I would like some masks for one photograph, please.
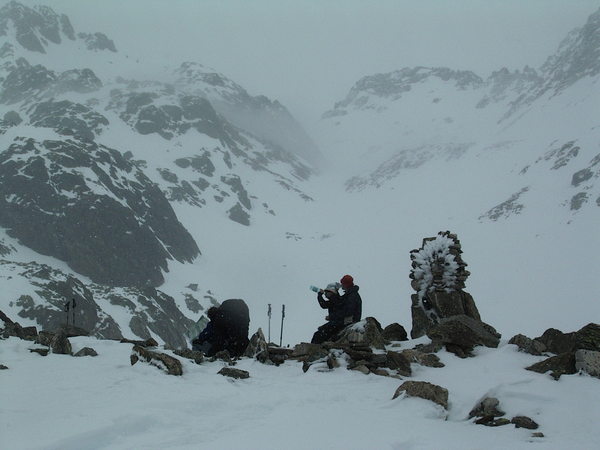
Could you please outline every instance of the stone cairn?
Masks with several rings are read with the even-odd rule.
[[[467,265],[461,257],[462,251],[460,242],[455,234],[447,231],[439,232],[437,236],[423,239],[421,248],[415,249],[410,252],[412,267],[410,275],[412,288],[417,292],[411,296],[412,329],[411,338],[417,338],[426,334],[428,330],[445,318],[460,315],[465,315],[480,322],[480,316],[472,296],[463,290],[470,272],[465,269]]]

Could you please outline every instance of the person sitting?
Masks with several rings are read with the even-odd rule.
[[[312,337],[311,343],[319,344],[326,341],[331,340],[345,327],[346,312],[344,302],[339,294],[338,290],[340,286],[339,283],[330,283],[326,288],[318,291],[317,299],[321,307],[328,310],[328,314],[326,318],[327,323],[319,327]]]
[[[248,336],[249,322],[249,311],[248,307],[244,301],[239,299],[230,299],[225,301],[218,307],[211,307],[207,312],[209,322],[205,328],[192,343],[192,350],[201,351],[207,356],[213,356],[220,351],[227,350],[232,357],[241,356],[244,352],[249,342]]]

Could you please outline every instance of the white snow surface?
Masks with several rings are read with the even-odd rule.
[[[34,344],[15,338],[0,341],[0,361],[10,368],[0,371],[1,396],[0,447],[10,449],[78,450],[83,449],[281,449],[481,449],[592,449],[600,439],[598,424],[600,397],[597,380],[586,375],[563,376],[558,382],[549,376],[526,371],[525,367],[543,358],[519,353],[514,346],[502,342],[498,349],[477,348],[476,357],[464,360],[443,351],[439,354],[446,368],[427,368],[413,365],[413,379],[441,385],[449,390],[449,411],[424,399],[402,397],[391,399],[401,380],[349,371],[342,367],[329,372],[317,364],[304,374],[298,362],[287,362],[278,367],[267,366],[250,359],[242,359],[235,367],[250,372],[250,379],[235,380],[216,374],[226,363],[206,362],[200,365],[182,358],[184,374],[180,377],[168,375],[156,367],[141,362],[130,366],[131,344],[77,337],[71,339],[74,352],[88,345],[98,352],[98,357],[75,357],[53,354],[43,357],[28,350]],[[516,429],[513,425],[491,428],[474,424],[467,416],[471,408],[485,396],[497,397],[508,419],[523,414],[537,421],[544,438],[532,437],[532,430]],[[407,348],[415,341],[401,344]]]

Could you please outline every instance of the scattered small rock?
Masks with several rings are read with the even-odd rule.
[[[500,426],[509,425],[511,422],[507,419],[502,417],[497,419],[494,418],[494,416],[485,416],[474,422],[477,424],[492,427],[496,427]]]
[[[482,400],[471,410],[469,414],[469,418],[478,417],[484,418],[489,417],[493,418],[503,416],[505,413],[499,409],[499,400],[494,397],[487,397]]]
[[[88,347],[84,347],[73,355],[75,357],[91,356],[92,357],[98,356],[97,352],[92,348]]]
[[[528,337],[522,334],[518,334],[509,340],[509,344],[517,345],[520,351],[530,354],[535,355],[540,355],[547,350],[546,346],[542,342]]]
[[[366,375],[367,375],[371,372],[367,366],[363,364],[359,364],[361,365],[354,366],[351,370],[354,370],[362,373]]]
[[[175,375],[182,375],[183,373],[181,362],[177,359],[163,353],[154,352],[149,350],[144,347],[136,345],[133,348],[131,356],[131,365],[136,364],[141,359],[156,367],[166,371],[168,374]]]
[[[532,432],[532,437],[538,438],[542,438],[546,436],[541,432],[534,432],[533,434]]]
[[[417,397],[429,400],[447,409],[448,407],[448,390],[442,387],[427,382],[417,381],[405,381],[395,392],[393,398],[394,399],[401,395],[403,391],[407,393],[405,394],[410,397]]]
[[[530,418],[526,416],[516,416],[512,418],[511,423],[513,423],[514,424],[516,428],[523,428],[530,429],[534,430],[538,428],[539,426],[535,421]]]
[[[122,343],[128,343],[136,345],[134,346],[147,347],[156,347],[159,345],[157,341],[152,338],[150,338],[144,341],[138,340],[132,340],[124,338],[119,341]]]
[[[37,353],[41,355],[42,356],[47,356],[49,353],[50,349],[48,348],[35,348],[31,349],[28,350],[33,353]]]
[[[249,372],[242,370],[228,367],[224,367],[217,373],[219,374],[236,379],[246,379],[250,377]]]

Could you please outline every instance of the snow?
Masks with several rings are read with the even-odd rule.
[[[443,351],[439,355],[446,368],[429,368],[413,365],[413,379],[434,383],[449,389],[449,411],[428,401],[415,398],[391,398],[402,380],[350,371],[343,367],[327,372],[316,365],[304,374],[300,363],[288,361],[279,367],[263,365],[253,360],[243,358],[235,367],[250,372],[249,380],[232,380],[217,374],[224,362],[206,362],[200,365],[182,358],[184,373],[181,377],[171,376],[144,362],[130,366],[131,345],[79,337],[71,339],[74,353],[85,346],[94,348],[100,356],[79,358],[53,354],[44,357],[27,351],[33,343],[12,338],[0,342],[0,361],[9,368],[0,372],[3,402],[0,411],[0,447],[14,449],[157,449],[234,448],[257,449],[339,449],[389,448],[394,449],[475,448],[506,449],[527,449],[534,443],[545,449],[590,449],[600,438],[598,426],[600,395],[598,380],[585,375],[564,376],[559,380],[522,369],[541,358],[517,352],[515,346],[502,343],[498,349],[479,348],[474,358],[464,360]],[[476,425],[467,419],[470,410],[484,396],[496,396],[509,419],[516,415],[527,415],[539,424],[545,438],[531,438],[532,431],[509,426],[493,428]],[[408,349],[414,342],[402,343]]]

